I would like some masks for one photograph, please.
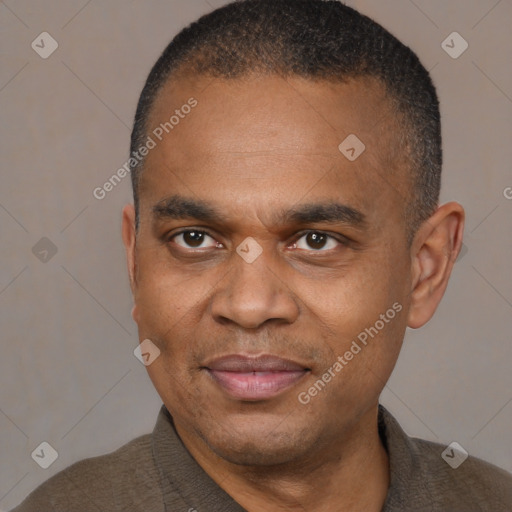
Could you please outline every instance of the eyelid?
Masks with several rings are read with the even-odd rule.
[[[201,228],[192,226],[193,227],[190,227],[182,228],[177,231],[165,235],[165,238],[169,240],[181,234],[192,231],[196,231],[202,233],[204,233],[213,238],[215,238],[209,230],[205,228]]]
[[[165,242],[171,242],[176,237],[183,234],[191,231],[195,231],[206,235],[213,239],[217,244],[222,243],[217,240],[215,236],[206,229],[204,228],[186,227],[188,228],[182,228],[179,230],[170,234],[165,235]],[[191,251],[203,251],[209,248],[193,248],[191,247],[187,248],[180,246],[183,249]]]
[[[334,233],[326,231],[319,229],[308,229],[300,232],[296,234],[292,243],[296,243],[299,239],[306,235],[310,233],[317,233],[325,235],[330,238],[335,240],[343,246],[347,246],[351,243],[350,239],[344,236],[339,233]],[[326,251],[321,251],[310,249],[314,252],[328,252]]]
[[[293,241],[290,244],[294,244],[304,236],[311,233],[317,233],[325,235],[330,238],[333,239],[343,246],[348,246],[350,243],[350,239],[338,233],[333,233],[318,229],[306,229],[300,231],[294,235]],[[167,242],[180,235],[190,231],[197,231],[210,237],[218,243],[222,244],[223,243],[218,241],[215,235],[211,233],[208,229],[195,227],[191,227],[183,228],[166,236],[165,238]],[[324,251],[311,249],[311,252],[319,253],[324,252],[330,252],[331,250]],[[188,250],[195,250],[199,251],[207,249],[205,248],[188,248]]]

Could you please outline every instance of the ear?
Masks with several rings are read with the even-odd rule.
[[[128,270],[130,281],[130,286],[133,294],[135,294],[136,288],[136,259],[135,255],[136,243],[135,212],[134,206],[132,204],[128,204],[123,208],[122,215],[122,237],[125,248],[127,260]]]
[[[411,301],[408,316],[408,326],[412,328],[419,328],[431,319],[445,292],[452,269],[462,245],[465,214],[462,206],[454,201],[439,207],[435,213],[421,225],[415,237],[411,247],[412,266]]]

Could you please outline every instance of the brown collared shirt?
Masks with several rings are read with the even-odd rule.
[[[172,418],[163,404],[153,432],[134,439],[112,453],[80,461],[59,472],[41,485],[11,512],[236,512],[246,511],[214,482],[203,470],[183,445],[174,428]],[[379,406],[379,432],[388,452],[390,464],[390,487],[382,512],[512,512],[512,475],[483,461],[470,456],[455,470],[441,456],[445,446],[408,437],[385,407]]]

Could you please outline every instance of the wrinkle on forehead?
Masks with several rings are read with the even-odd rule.
[[[328,181],[331,188],[335,186],[357,198],[357,203],[373,204],[376,209],[383,196],[390,196],[393,203],[405,203],[410,193],[410,181],[404,171],[405,156],[398,146],[400,141],[398,119],[382,85],[375,80],[359,79],[341,83],[308,80],[295,77],[286,79],[274,76],[230,80],[203,78],[195,82],[188,80],[169,82],[159,96],[153,112],[152,124],[164,121],[191,96],[197,98],[198,106],[170,132],[149,155],[147,167],[151,174],[158,169],[160,174],[167,172],[170,181],[177,177],[192,190],[199,190],[205,185],[210,191],[222,188],[234,200],[241,189],[247,185],[267,187],[269,197],[293,189],[296,199]],[[337,147],[352,132],[367,146],[364,152],[355,162],[348,162]]]

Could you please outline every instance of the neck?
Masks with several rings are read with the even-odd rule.
[[[389,484],[389,466],[387,453],[380,439],[377,424],[377,407],[368,412],[350,432],[340,436],[336,441],[316,450],[307,460],[294,461],[276,466],[247,467],[233,464],[219,457],[187,431],[176,426],[179,435],[187,448],[199,464],[213,480],[248,512],[320,511],[325,512],[379,512],[384,504]]]

